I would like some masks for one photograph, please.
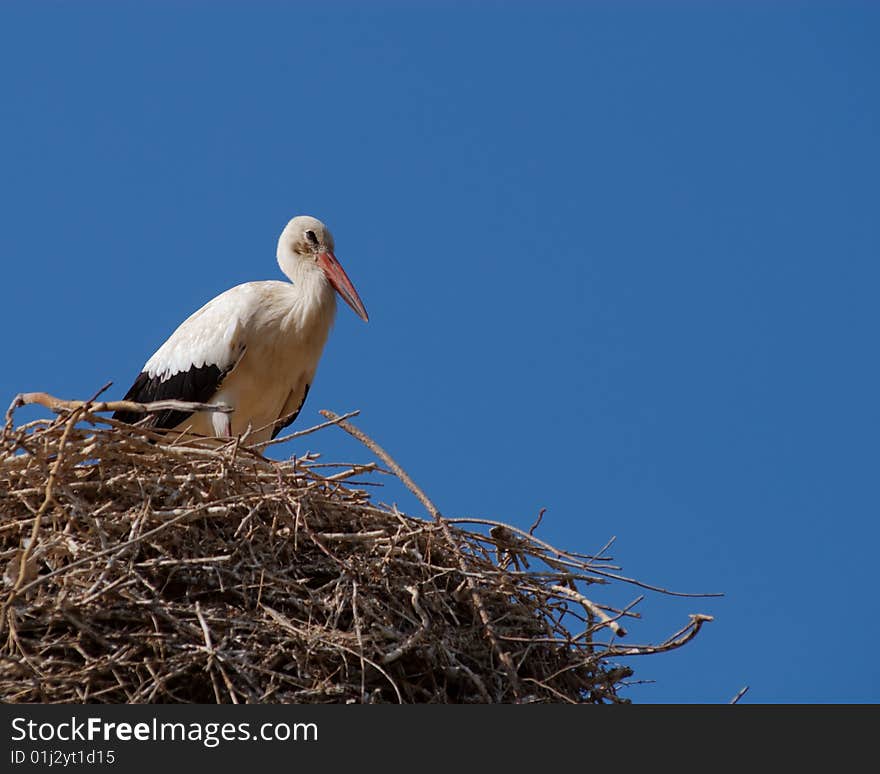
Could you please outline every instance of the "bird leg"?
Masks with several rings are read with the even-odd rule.
[[[211,420],[214,432],[217,437],[231,437],[232,434],[230,414],[218,412],[213,412],[212,415]]]

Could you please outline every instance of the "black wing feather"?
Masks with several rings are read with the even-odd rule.
[[[287,427],[295,421],[299,414],[304,404],[310,388],[310,384],[306,384],[302,399],[298,407],[285,421],[276,423],[272,432],[271,438],[275,439],[283,429]]]
[[[154,401],[171,399],[204,403],[209,401],[216,392],[225,376],[231,369],[221,370],[218,366],[206,364],[200,367],[193,367],[164,379],[141,372],[125,396],[124,400],[146,403]],[[190,417],[193,413],[170,409],[153,413],[149,424],[156,428],[172,429]],[[122,422],[136,423],[146,415],[135,412],[118,411],[113,414],[113,418]]]

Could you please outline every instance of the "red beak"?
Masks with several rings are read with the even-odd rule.
[[[319,263],[330,283],[339,294],[361,319],[368,322],[368,314],[356,290],[340,264],[332,252],[326,251],[318,255]]]

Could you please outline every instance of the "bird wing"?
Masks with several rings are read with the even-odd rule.
[[[280,418],[275,424],[272,431],[271,438],[275,439],[282,430],[294,422],[298,416],[307,397],[310,387],[310,383],[305,383],[301,397],[299,397],[299,390],[291,391],[283,409]]]
[[[241,360],[247,346],[245,331],[253,304],[258,301],[255,291],[242,284],[214,298],[184,321],[146,363],[124,399],[142,403],[170,399],[195,402],[209,402],[224,379]],[[158,428],[173,428],[191,416],[192,412],[165,410],[150,415],[149,425]],[[114,413],[114,419],[130,423],[139,421],[144,415],[139,413],[121,411]]]

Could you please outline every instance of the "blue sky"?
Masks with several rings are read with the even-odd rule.
[[[4,346],[0,402],[29,389],[82,398],[112,379],[119,398],[149,355],[183,318],[215,294],[239,282],[277,277],[274,242],[289,217],[305,212],[323,219],[335,233],[337,253],[372,315],[366,326],[343,305],[298,427],[318,422],[317,409],[362,410],[359,424],[391,452],[448,515],[494,518],[526,527],[547,507],[542,536],[563,548],[590,551],[617,537],[613,553],[628,575],[681,591],[725,591],[723,600],[647,598],[632,641],[660,640],[698,611],[717,616],[694,643],[673,654],[637,659],[630,697],[639,702],[726,702],[745,684],[751,702],[876,702],[880,697],[877,600],[878,486],[880,218],[880,6],[867,3],[564,3],[388,5],[183,2],[175,4],[6,3],[0,9],[0,192]],[[330,460],[367,459],[369,454],[339,431],[281,449],[287,455],[314,449]],[[418,515],[419,505],[393,485],[379,495]],[[628,589],[596,599],[630,600]]]

